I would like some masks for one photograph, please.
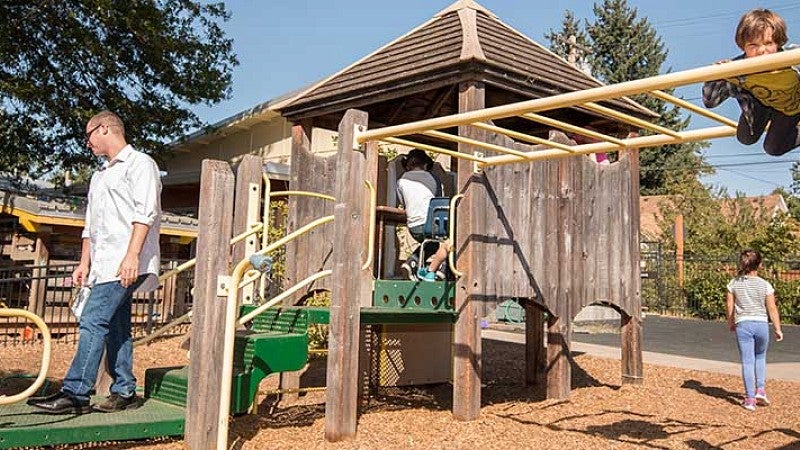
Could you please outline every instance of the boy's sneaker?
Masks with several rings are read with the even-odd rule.
[[[767,406],[770,405],[770,402],[765,391],[765,389],[761,388],[760,388],[756,390],[755,399],[759,405],[763,406]]]
[[[407,280],[408,279],[414,281],[416,281],[416,277],[414,276],[414,272],[413,270],[407,262],[403,262],[405,263],[401,264],[401,269],[405,272]]]
[[[424,268],[420,268],[417,273],[417,275],[421,281],[432,282],[436,281],[436,273],[434,272],[428,271],[428,270]]]
[[[93,405],[93,409],[96,411],[109,413],[126,410],[135,409],[141,406],[139,399],[135,394],[130,397],[123,397],[117,394],[111,394],[101,403]]]
[[[755,411],[757,402],[755,398],[745,398],[745,399],[742,405],[744,408],[750,411]]]

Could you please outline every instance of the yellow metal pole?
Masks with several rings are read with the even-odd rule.
[[[675,138],[661,134],[627,139],[623,141],[626,148],[639,148],[698,141],[732,136],[736,135],[736,128],[724,126],[681,132],[679,138]],[[582,145],[572,147],[576,150],[572,153],[557,149],[541,150],[530,152],[529,160],[541,160],[572,156],[576,154],[586,154],[619,150],[619,147],[612,143],[602,142]],[[503,156],[487,157],[484,166],[491,166],[519,162],[517,157],[502,155]]]
[[[730,119],[719,114],[714,113],[706,109],[661,91],[654,91],[647,93],[650,95],[655,97],[672,103],[680,107],[716,121],[728,126],[737,127],[738,123]]]
[[[547,139],[540,138],[523,133],[518,132],[493,125],[477,122],[469,125],[488,131],[505,135],[518,140],[540,145],[543,145],[568,151],[572,150],[571,146],[551,141]],[[523,157],[527,160],[527,155]]]
[[[620,139],[581,127],[569,124],[561,121],[537,114],[529,113],[519,116],[528,120],[543,124],[569,132],[589,137],[606,142],[611,142],[621,147],[623,146],[623,142]]]
[[[390,137],[416,134],[435,129],[441,129],[512,116],[520,116],[527,113],[558,109],[590,102],[605,100],[712,80],[725,79],[753,73],[781,69],[800,64],[800,49],[786,51],[683,71],[665,74],[647,78],[572,92],[464,113],[424,120],[400,125],[367,130],[357,135],[358,144],[373,140],[384,140]]]

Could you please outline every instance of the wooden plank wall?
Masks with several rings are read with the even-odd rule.
[[[333,196],[336,177],[336,155],[325,157],[317,156],[311,153],[311,124],[293,126],[291,177],[289,190],[311,191]],[[295,240],[287,245],[287,261],[285,286],[291,286],[310,275],[319,271],[332,268],[333,234],[334,224],[328,223]],[[315,198],[292,196],[289,200],[288,232],[294,231],[319,218],[333,214],[334,201]],[[326,277],[312,284],[298,295],[301,296],[306,292],[322,289],[330,290],[330,278]]]
[[[614,305],[628,314],[638,318],[641,304],[639,289],[638,209],[630,206],[638,204],[638,181],[633,174],[634,166],[638,167],[638,153],[625,151],[617,164],[599,165],[584,156],[487,168],[485,172],[487,191],[484,207],[485,215],[486,261],[492,261],[485,274],[484,299],[500,302],[509,298],[531,298],[550,311],[559,310],[572,319],[586,305],[598,302]],[[507,137],[490,134],[487,141],[510,146],[521,151],[532,151],[537,147],[511,142]],[[563,134],[556,133],[553,138],[570,143]],[[562,300],[566,305],[556,305]]]

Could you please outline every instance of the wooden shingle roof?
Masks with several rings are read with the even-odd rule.
[[[339,72],[274,107],[291,120],[306,117],[313,117],[395,99],[456,84],[467,79],[485,81],[487,85],[502,91],[511,93],[520,99],[537,98],[603,85],[599,81],[585,74],[546,48],[504,23],[493,13],[472,0],[459,0],[423,24]],[[655,117],[653,113],[629,99],[609,101],[610,107],[645,118]]]

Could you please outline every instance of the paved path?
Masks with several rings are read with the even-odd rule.
[[[658,365],[739,375],[740,371],[739,358],[734,337],[724,322],[713,322],[648,315],[644,321],[643,359],[646,364]],[[768,353],[768,378],[795,381],[800,381],[800,326],[783,326],[784,338],[782,342],[771,341]],[[611,333],[586,334],[582,333],[574,333],[572,350],[576,352],[584,352],[595,356],[616,359],[620,359],[620,335]],[[505,327],[506,331],[494,329],[483,330],[483,336],[487,338],[522,343],[524,339],[521,328]]]

